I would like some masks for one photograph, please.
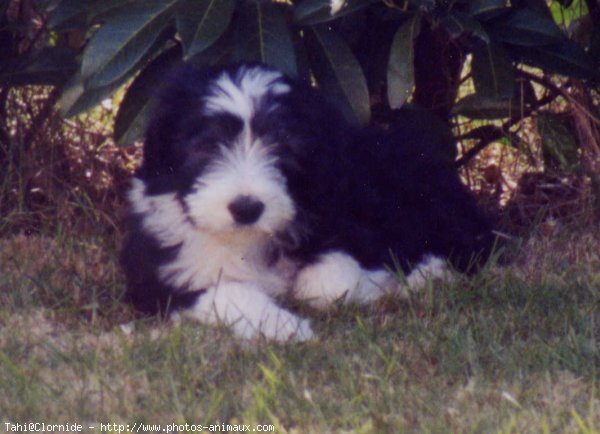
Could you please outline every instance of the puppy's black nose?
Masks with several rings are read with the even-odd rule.
[[[238,196],[227,206],[235,222],[241,225],[248,225],[256,222],[262,214],[264,210],[264,203],[257,199],[251,196]]]

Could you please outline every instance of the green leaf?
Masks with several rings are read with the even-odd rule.
[[[540,112],[537,117],[537,128],[542,140],[543,153],[545,164],[550,167],[569,171],[573,171],[579,167],[579,162],[578,145],[577,141],[571,132],[568,126],[560,117],[553,113],[549,112]]]
[[[235,30],[233,25],[228,27],[223,35],[209,47],[185,61],[203,67],[221,67],[225,66],[233,61],[233,55],[235,48],[234,38]]]
[[[492,34],[495,40],[523,46],[539,46],[558,42],[566,36],[563,33],[550,16],[541,13],[535,10],[526,8],[524,9],[514,9],[509,13],[489,23],[488,32]]]
[[[90,109],[112,94],[124,84],[135,74],[142,64],[145,64],[149,59],[148,55],[145,55],[125,74],[117,80],[105,86],[90,86],[88,82],[83,78],[80,71],[75,75],[64,88],[59,103],[63,116],[68,117],[74,116]],[[171,31],[163,31],[148,51],[150,53],[158,51],[173,34]]]
[[[152,98],[156,91],[157,85],[172,68],[182,60],[182,54],[180,46],[175,46],[162,53],[143,69],[141,73],[136,77],[127,90],[119,109],[115,119],[114,130],[114,138],[118,145],[122,146],[126,146],[142,138],[146,124],[146,118],[152,103]]]
[[[312,70],[320,88],[336,102],[349,120],[362,124],[367,124],[370,118],[370,102],[366,79],[360,65],[351,50],[339,36],[326,25],[319,25],[306,29],[306,34]]]
[[[63,30],[102,22],[110,12],[127,4],[133,4],[136,0],[61,0],[50,12],[47,26],[51,29]]]
[[[420,31],[420,25],[421,19],[419,15],[415,15],[400,26],[393,39],[391,47],[387,71],[387,94],[389,105],[393,110],[402,106],[411,94],[415,83],[414,74],[414,41]]]
[[[589,30],[599,26],[594,26],[592,16],[590,16],[586,3],[582,0],[578,0],[577,2],[567,6],[563,6],[555,0],[550,6],[550,12],[555,22],[560,26],[567,29],[570,35],[573,35],[574,31],[573,26],[580,27],[581,23],[585,22],[589,19]],[[576,24],[579,20],[580,24]]]
[[[477,37],[484,42],[488,43],[490,39],[487,33],[479,21],[465,14],[457,12],[458,13],[452,13],[443,18],[441,22],[442,26],[446,29],[451,38],[456,39],[466,34],[471,34]]]
[[[339,11],[332,11],[331,0],[305,0],[303,1],[294,2],[294,22],[300,25],[313,25],[331,21],[360,10],[376,1],[377,0],[346,0]]]
[[[141,0],[92,0],[88,13],[88,24],[98,24],[104,22],[111,17],[114,12],[118,13],[120,8],[124,8],[128,5],[132,5]]]
[[[63,0],[52,10],[49,16],[47,24],[49,29],[56,29],[58,28],[63,29],[68,28],[74,25],[76,26],[81,23],[85,25],[89,7],[93,0]]]
[[[487,98],[477,94],[470,94],[458,101],[452,109],[452,114],[466,117],[472,119],[484,119],[491,120],[508,118],[520,113],[521,108],[517,102],[513,99],[507,99]]]
[[[501,44],[495,43],[488,44],[477,44],[474,49],[471,66],[476,92],[481,96],[487,98],[509,98],[513,96],[515,76],[514,75],[514,68],[510,57]]]
[[[179,5],[176,15],[177,28],[183,43],[185,52],[185,59],[189,58],[203,51],[214,43],[226,30],[231,20],[235,6],[235,0],[182,0]]]
[[[486,20],[494,17],[506,11],[507,9],[507,0],[471,0],[470,5],[470,14],[478,19],[482,20]]]
[[[600,71],[595,67],[593,58],[577,44],[565,38],[561,43],[537,47],[521,47],[517,46],[511,47],[511,53],[520,61],[531,66],[538,67],[545,71],[560,74],[569,77],[584,79],[600,79]]]
[[[296,76],[297,68],[293,42],[281,5],[270,2],[257,1],[249,2],[238,9],[239,15],[235,24],[236,28],[236,47],[234,58],[238,61],[258,61],[272,66],[291,76]]]
[[[102,27],[93,35],[83,54],[81,73],[83,80],[87,82],[90,87],[103,87],[115,82],[129,72],[146,54],[170,19],[177,0],[147,0],[127,5],[115,11]]]
[[[59,109],[62,116],[68,118],[84,112],[92,108],[108,97],[118,89],[124,83],[119,81],[106,86],[90,89],[86,89],[83,78],[80,73],[76,73],[63,88],[61,96],[58,102]]]
[[[494,96],[490,97],[485,95],[485,92],[478,92],[468,95],[457,102],[453,109],[453,113],[476,119],[503,119],[503,118],[524,116],[526,110],[528,111],[536,105],[537,99],[534,88],[530,80],[522,80],[512,86],[514,92],[509,96],[502,97]]]
[[[553,0],[549,2],[546,0],[512,0],[512,8],[529,9],[537,12],[552,19],[552,13],[549,7],[549,3],[551,4],[555,1]]]

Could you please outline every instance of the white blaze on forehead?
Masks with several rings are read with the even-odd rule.
[[[276,162],[277,158],[269,152],[268,146],[265,146],[260,139],[252,139],[242,134],[238,138],[238,140],[233,147],[229,148],[224,146],[220,148],[224,160],[218,163],[227,165],[235,169],[236,175],[249,181],[256,177],[261,175],[265,170],[273,170]]]
[[[259,67],[252,68],[243,68],[238,72],[237,77],[233,77],[226,72],[219,76],[211,87],[211,93],[206,99],[206,111],[210,114],[226,112],[235,114],[242,118],[246,124],[250,121],[261,98],[269,93],[277,95],[283,94],[289,92],[290,88],[287,84],[282,81],[283,77],[280,73]]]

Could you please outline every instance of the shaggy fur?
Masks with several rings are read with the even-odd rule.
[[[432,135],[400,120],[388,129],[359,129],[349,124],[315,89],[296,82],[265,66],[243,64],[219,70],[200,70],[186,66],[170,77],[162,87],[147,128],[143,163],[133,179],[129,197],[131,207],[130,232],[121,256],[127,278],[129,299],[143,312],[168,314],[177,311],[206,323],[229,324],[237,335],[247,339],[261,335],[274,340],[305,340],[313,337],[309,322],[280,307],[275,298],[289,295],[323,310],[337,300],[367,303],[389,292],[401,295],[408,289],[421,287],[427,278],[448,276],[447,262],[462,273],[471,269],[474,259],[487,257],[492,243],[491,229],[448,161],[438,157],[440,144]],[[407,277],[402,281],[385,270],[396,262]]]

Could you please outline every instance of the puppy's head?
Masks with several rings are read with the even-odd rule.
[[[283,230],[294,218],[296,210],[288,191],[284,167],[290,160],[288,149],[295,141],[286,139],[290,134],[281,133],[286,116],[285,99],[292,89],[292,84],[278,72],[260,65],[244,65],[217,71],[200,71],[190,67],[182,69],[170,78],[162,90],[148,126],[144,152],[144,162],[137,175],[145,182],[147,194],[176,193],[188,220],[197,229],[214,233],[249,232],[272,234]]]

